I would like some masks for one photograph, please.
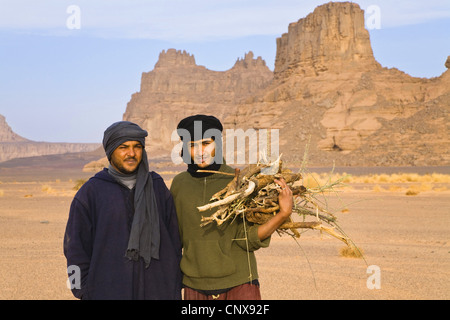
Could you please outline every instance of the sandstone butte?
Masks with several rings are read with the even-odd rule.
[[[308,165],[329,166],[335,164],[339,166],[424,166],[449,165],[449,147],[450,70],[446,71],[439,77],[429,79],[413,77],[395,68],[383,68],[374,58],[369,33],[365,28],[364,13],[356,3],[328,3],[318,7],[306,17],[289,25],[288,32],[277,39],[277,50],[274,72],[270,70],[259,56],[255,59],[251,51],[242,59],[238,59],[233,68],[224,72],[212,71],[202,66],[196,65],[194,56],[188,53],[171,49],[162,52],[153,70],[142,74],[140,92],[133,94],[124,114],[124,120],[135,121],[150,132],[150,152],[156,155],[168,155],[172,149],[171,135],[179,120],[186,116],[199,113],[212,114],[221,119],[227,129],[279,129],[280,143],[279,149],[284,159],[296,163],[301,162],[308,146]],[[449,67],[450,59],[442,61]]]

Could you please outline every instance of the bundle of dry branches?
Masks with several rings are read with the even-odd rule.
[[[282,162],[280,158],[276,161],[268,164],[259,164],[250,165],[243,170],[235,169],[234,179],[222,190],[213,195],[208,204],[198,207],[198,211],[203,212],[212,208],[217,208],[216,212],[210,216],[203,216],[201,220],[201,227],[214,222],[220,225],[229,220],[241,216],[248,221],[258,224],[263,224],[279,212],[278,197],[278,190],[280,186],[273,180],[283,178],[291,189],[293,193],[294,201],[293,212],[302,217],[302,222],[294,222],[291,218],[279,227],[277,231],[287,233],[293,236],[301,237],[297,229],[312,229],[327,233],[344,242],[348,247],[353,247],[350,240],[336,223],[336,217],[331,213],[316,199],[315,194],[323,193],[328,189],[333,189],[339,182],[331,182],[327,185],[316,189],[311,189],[304,187],[301,173],[294,173],[290,170],[282,168]]]

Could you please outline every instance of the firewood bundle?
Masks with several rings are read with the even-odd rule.
[[[327,233],[342,241],[348,246],[352,246],[349,239],[336,223],[336,217],[325,208],[317,201],[315,196],[318,192],[323,193],[324,188],[332,188],[336,183],[331,183],[327,186],[315,190],[307,188],[303,185],[303,179],[301,173],[295,173],[288,169],[282,168],[282,162],[280,158],[273,163],[265,164],[260,163],[248,166],[242,170],[235,169],[234,177],[226,187],[212,196],[209,203],[197,208],[201,213],[213,208],[217,208],[216,212],[210,216],[202,216],[201,223],[202,227],[214,222],[220,226],[225,222],[238,217],[242,217],[248,221],[257,224],[264,224],[280,211],[278,200],[278,190],[280,186],[273,180],[283,178],[292,191],[294,199],[293,212],[290,219],[284,222],[276,231],[287,233],[296,237],[301,237],[297,229],[312,229]],[[294,213],[299,215],[302,221],[293,221],[292,217]]]

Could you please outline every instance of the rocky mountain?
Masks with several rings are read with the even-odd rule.
[[[89,143],[60,143],[38,142],[32,141],[22,137],[13,132],[10,126],[8,125],[4,116],[0,115],[0,162],[8,161],[12,159],[39,156],[70,153],[87,152],[93,151],[99,148],[101,144]]]
[[[239,105],[235,114],[227,122],[238,127],[271,127],[276,123],[280,128],[280,150],[286,158],[295,161],[302,159],[307,139],[311,136],[309,156],[312,163],[323,165],[330,164],[334,161],[339,165],[441,165],[450,163],[448,147],[450,141],[448,112],[450,107],[450,74],[448,70],[438,78],[428,79],[412,77],[396,69],[383,68],[375,59],[373,55],[368,31],[364,28],[364,13],[356,3],[329,3],[316,8],[313,13],[295,23],[290,24],[288,32],[277,39],[277,51],[273,81],[263,94],[254,96],[252,102]]]
[[[446,71],[439,77],[429,79],[413,77],[397,69],[382,67],[374,58],[368,32],[365,28],[363,11],[357,4],[349,2],[330,3],[318,7],[307,16],[289,25],[287,32],[277,39],[277,50],[274,73],[269,70],[261,58],[255,59],[250,52],[230,70],[218,73],[196,65],[194,57],[188,53],[174,50],[163,51],[153,71],[142,74],[140,92],[134,94],[127,106],[123,119],[137,122],[148,130],[150,135],[150,145],[154,152],[168,155],[173,146],[170,142],[171,134],[181,118],[196,113],[214,114],[222,120],[227,129],[279,129],[280,151],[286,161],[298,162],[302,160],[307,146],[310,165],[370,166],[419,166],[450,165],[449,145],[450,139],[448,112],[450,108],[450,70]],[[448,68],[450,61],[443,56],[443,62]]]
[[[185,52],[170,49],[162,52],[153,70],[142,74],[140,92],[133,94],[124,114],[124,120],[136,122],[148,131],[150,140],[149,147],[150,152],[154,154],[168,154],[172,148],[171,135],[180,120],[187,116],[198,113],[214,114],[220,118],[224,118],[230,110],[234,110],[240,101],[258,92],[269,84],[273,78],[273,74],[260,57],[255,58],[252,52],[247,53],[243,59],[238,59],[233,67],[226,71],[213,71],[196,64],[194,56]]]

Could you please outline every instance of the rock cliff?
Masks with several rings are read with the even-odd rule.
[[[218,118],[224,118],[230,110],[235,108],[239,102],[265,88],[273,78],[273,74],[260,57],[255,58],[252,52],[247,53],[243,59],[238,59],[232,69],[222,72],[209,70],[203,66],[196,65],[194,56],[185,52],[170,49],[162,52],[153,70],[142,74],[140,92],[135,93],[128,104],[123,119],[138,123],[149,132],[149,151],[155,154],[168,154],[172,147],[171,134],[181,119],[192,114],[201,113],[215,114]]]
[[[22,137],[13,132],[10,126],[8,125],[4,116],[0,115],[0,163],[12,159],[48,155],[84,152],[89,152],[97,149],[102,145],[93,143],[60,143],[38,142],[32,141]]]
[[[28,141],[28,140],[14,133],[10,126],[8,125],[4,116],[0,114],[0,142],[23,142]]]
[[[364,14],[357,4],[350,3],[331,3],[318,7],[306,17],[289,25],[288,32],[277,39],[277,51],[275,63],[275,79],[286,79],[292,76],[314,77],[326,72],[336,74],[357,72],[363,69],[368,71],[380,68],[373,55],[368,31],[364,28]]]
[[[339,165],[450,165],[448,146],[450,141],[448,112],[450,105],[450,70],[433,79],[416,78],[398,70],[384,68],[374,59],[368,33],[364,26],[364,13],[356,3],[329,3],[316,8],[313,13],[289,26],[288,32],[277,39],[277,51],[273,82],[260,94],[248,99],[246,103],[238,105],[234,115],[228,115],[227,126],[246,128],[280,128],[280,150],[286,160],[301,161],[310,136],[309,158],[313,165],[330,165],[334,161]]]
[[[254,59],[252,52],[237,61],[233,68],[224,72],[211,71],[202,66],[196,65],[194,57],[188,53],[174,50],[163,51],[153,71],[142,74],[141,91],[132,95],[123,119],[137,122],[149,131],[151,148],[161,154],[169,155],[172,148],[169,139],[180,118],[197,113],[213,114],[222,119],[226,129],[254,129],[275,128],[280,130],[280,149],[284,159],[295,162],[302,160],[307,144],[309,144],[309,164],[330,166],[334,162],[338,165],[366,166],[383,165],[397,166],[410,165],[450,165],[449,145],[450,71],[446,71],[439,77],[429,79],[413,77],[395,68],[384,68],[374,59],[369,34],[364,25],[364,12],[357,4],[348,2],[330,2],[316,8],[311,14],[289,25],[287,32],[277,39],[277,50],[274,73],[270,71],[261,58]],[[450,61],[443,56],[443,62],[448,66]]]

